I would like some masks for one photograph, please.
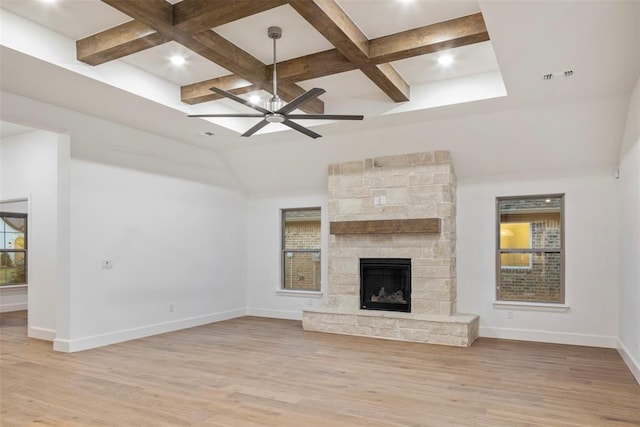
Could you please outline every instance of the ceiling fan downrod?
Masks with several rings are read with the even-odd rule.
[[[282,31],[281,27],[275,26],[268,27],[268,37],[273,40],[273,68],[272,72],[273,82],[273,93],[271,98],[265,103],[265,108],[272,112],[275,112],[283,106],[283,102],[277,93],[277,68],[276,45],[276,40],[282,38]],[[266,120],[270,122],[275,122],[279,123],[284,121],[284,117],[280,115],[274,115],[270,117],[267,116]]]

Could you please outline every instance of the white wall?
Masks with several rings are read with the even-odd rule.
[[[640,79],[638,79],[630,100],[625,135],[621,149],[620,160],[620,224],[623,231],[620,242],[620,270],[621,274],[619,351],[640,383]]]
[[[56,339],[54,348],[63,351],[74,351],[230,318],[245,314],[246,298],[243,258],[244,238],[244,197],[239,193],[187,180],[79,160],[72,158],[70,171],[71,191],[71,247],[70,330],[69,337]],[[113,269],[102,269],[102,260],[111,260]]]
[[[58,188],[59,181],[60,165],[69,158],[69,136],[43,131],[34,131],[2,139],[2,164],[0,182],[0,199],[29,198],[29,204],[28,303],[28,334],[32,337],[53,340],[56,333],[56,295],[59,280],[58,263],[69,261],[61,258],[57,249],[59,243],[67,238],[58,234],[58,212],[59,198],[64,197],[65,188]]]
[[[613,178],[613,171],[605,169],[576,171],[554,176],[548,173],[536,176],[497,176],[480,179],[467,179],[458,183],[457,263],[458,273],[458,311],[480,314],[480,336],[609,347],[616,347],[619,282],[619,266],[618,181]],[[570,308],[565,312],[551,312],[510,307],[506,309],[494,307],[495,295],[495,197],[502,196],[565,193],[565,284],[566,304]],[[508,312],[513,312],[513,319],[507,319]]]
[[[303,307],[321,305],[326,298],[328,227],[327,204],[327,194],[308,195],[290,194],[288,195],[278,195],[258,196],[248,199],[246,213],[246,254],[244,262],[247,276],[247,311],[250,315],[301,320]],[[311,296],[308,292],[281,292],[281,258],[281,222],[280,209],[320,207],[322,224],[321,261],[321,285],[322,295]]]

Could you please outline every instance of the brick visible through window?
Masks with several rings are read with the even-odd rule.
[[[560,194],[549,195],[502,197],[496,198],[497,210],[497,225],[496,250],[497,278],[496,294],[498,301],[510,301],[556,303],[564,303],[564,250],[563,239],[564,196]]]
[[[282,289],[291,290],[314,291],[320,291],[320,283],[321,229],[320,208],[282,209]]]

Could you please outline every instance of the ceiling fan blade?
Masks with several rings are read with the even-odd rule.
[[[287,119],[286,119],[281,123],[289,127],[310,137],[314,139],[321,137],[321,135],[314,132],[298,124]]]
[[[198,117],[203,118],[211,117],[222,118],[227,118],[231,117],[238,118],[260,118],[264,117],[264,114],[189,114],[191,115],[187,115],[187,117],[196,118]]]
[[[248,107],[258,111],[265,114],[271,113],[270,111],[262,107],[256,105],[246,100],[231,93],[215,87],[211,87],[209,90],[213,92],[217,93],[227,98],[231,99]]]
[[[296,109],[300,105],[326,92],[324,89],[318,88],[314,88],[299,96],[275,112],[282,114],[285,114]]]
[[[326,115],[304,114],[293,114],[291,115],[287,115],[287,118],[291,119],[306,120],[304,119],[323,120],[363,120],[364,116],[360,115]]]
[[[263,120],[259,122],[254,126],[241,135],[241,136],[246,137],[252,136],[253,134],[268,124],[267,120],[263,119]]]

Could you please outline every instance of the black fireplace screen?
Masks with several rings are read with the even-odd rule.
[[[402,258],[360,259],[360,283],[361,309],[411,312],[411,260]]]

